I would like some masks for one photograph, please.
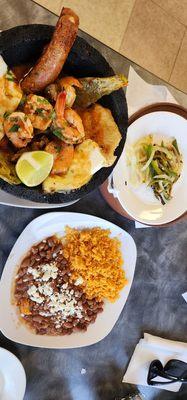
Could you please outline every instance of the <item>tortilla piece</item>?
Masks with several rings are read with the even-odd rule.
[[[96,104],[88,109],[84,110],[78,110],[79,113],[82,119],[83,124],[85,131],[85,135],[86,139],[90,138],[98,144],[107,162],[107,166],[111,166],[117,158],[114,153],[121,139],[121,135],[112,115],[111,111],[109,109],[105,108],[98,104]]]
[[[97,143],[89,139],[87,139],[82,143],[75,148],[74,157],[71,165],[67,173],[61,176],[57,175],[52,175],[47,178],[43,183],[43,190],[47,193],[59,192],[71,190],[79,188],[85,184],[89,182],[94,173],[98,171],[102,167],[106,166],[106,161]]]
[[[9,156],[2,152],[0,152],[0,179],[5,180],[3,181],[10,183],[8,184],[17,185],[21,183],[16,173],[14,164],[12,164],[9,160]]]

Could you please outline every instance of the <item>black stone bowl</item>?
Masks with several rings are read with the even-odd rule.
[[[28,188],[22,184],[15,186],[7,183],[0,179],[0,188],[9,193],[18,197],[32,201],[52,204],[67,203],[79,199],[95,189],[103,183],[111,173],[122,152],[125,143],[128,121],[128,117],[126,99],[122,89],[107,96],[103,97],[100,103],[105,107],[110,109],[121,133],[121,140],[114,154],[117,156],[116,161],[111,167],[103,168],[97,172],[87,184],[78,189],[61,193],[46,194],[42,191],[42,187]],[[29,62],[38,58],[45,44],[49,42],[55,28],[47,25],[28,25],[26,26],[19,26],[3,32],[0,35],[0,53],[6,62],[10,67]],[[63,69],[67,73],[76,77],[95,76],[110,76],[114,74],[113,70],[102,55],[95,49],[87,43],[84,39],[77,37],[73,47],[70,53]]]

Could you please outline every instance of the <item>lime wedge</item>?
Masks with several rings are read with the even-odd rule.
[[[49,152],[41,151],[34,151],[30,152],[25,152],[18,160],[16,166],[16,172],[19,178],[25,185],[29,187],[33,187],[39,185],[46,179],[50,172],[52,168],[53,164],[53,155],[48,153]]]

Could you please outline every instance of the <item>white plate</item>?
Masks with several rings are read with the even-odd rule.
[[[24,369],[21,363],[15,355],[3,348],[0,348],[0,400],[22,400],[24,396],[26,385],[26,377]]]
[[[117,196],[119,201],[128,214],[138,221],[145,224],[156,225],[164,224],[173,221],[186,212],[187,208],[187,121],[182,117],[174,113],[162,111],[150,113],[141,117],[131,124],[128,130],[126,143],[122,154],[114,170],[113,175],[114,190]],[[129,168],[126,164],[126,158],[125,151],[127,145],[135,143],[139,138],[149,134],[150,133],[160,138],[169,138],[174,137],[177,139],[178,145],[183,157],[183,166],[181,175],[178,181],[174,184],[172,193],[173,197],[166,205],[162,205],[155,197],[151,188],[147,188],[142,185],[141,190],[133,189],[129,181]],[[124,184],[126,180],[127,185]]]
[[[76,200],[72,202],[56,204],[40,203],[35,202],[20,198],[17,197],[6,192],[2,190],[0,190],[0,204],[5,205],[11,206],[24,208],[39,209],[47,209],[62,208],[68,206],[69,206],[75,203],[80,200]]]
[[[45,214],[33,220],[24,230],[16,242],[11,252],[5,265],[0,283],[0,329],[5,336],[14,341],[24,344],[38,347],[51,348],[74,348],[93,344],[104,338],[111,330],[115,324],[123,308],[128,296],[133,279],[137,255],[135,243],[131,236],[126,232],[117,226],[107,221],[100,218],[84,214],[64,212],[54,212]],[[24,255],[30,248],[34,244],[53,234],[64,235],[64,229],[66,225],[73,227],[81,228],[85,227],[89,228],[98,226],[102,228],[111,230],[111,237],[118,236],[122,244],[122,251],[124,262],[124,267],[128,283],[120,293],[120,298],[114,303],[105,302],[103,313],[99,314],[95,323],[90,325],[86,333],[74,333],[69,336],[45,336],[37,335],[32,332],[23,324],[19,321],[16,308],[11,302],[11,291],[16,269]]]

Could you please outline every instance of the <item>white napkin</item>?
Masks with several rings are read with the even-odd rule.
[[[159,102],[169,102],[173,103],[178,104],[174,97],[173,97],[165,85],[153,85],[146,82],[140,77],[134,69],[130,66],[129,70],[128,81],[128,85],[126,91],[126,96],[128,107],[128,112],[129,116],[130,116],[137,111],[146,106]]]
[[[187,303],[187,292],[186,292],[182,294],[182,296]]]
[[[167,88],[163,85],[153,85],[146,82],[140,77],[134,69],[130,66],[129,70],[128,81],[129,82],[127,87],[126,94],[127,101],[128,107],[128,111],[129,117],[137,111],[146,106],[159,102],[169,102],[173,103],[178,104],[174,97],[171,94]],[[140,223],[135,220],[135,228],[149,228],[149,226]]]
[[[126,372],[123,378],[123,382],[139,385],[149,386],[147,383],[147,376],[149,368],[150,363],[155,359],[159,359],[164,366],[170,359],[179,359],[183,361],[187,362],[187,343],[173,341],[164,339],[159,337],[144,333],[144,338],[140,340],[136,347],[129,364]],[[178,382],[166,385],[161,385],[153,386],[156,388],[163,389],[175,392],[179,391],[182,383]]]

